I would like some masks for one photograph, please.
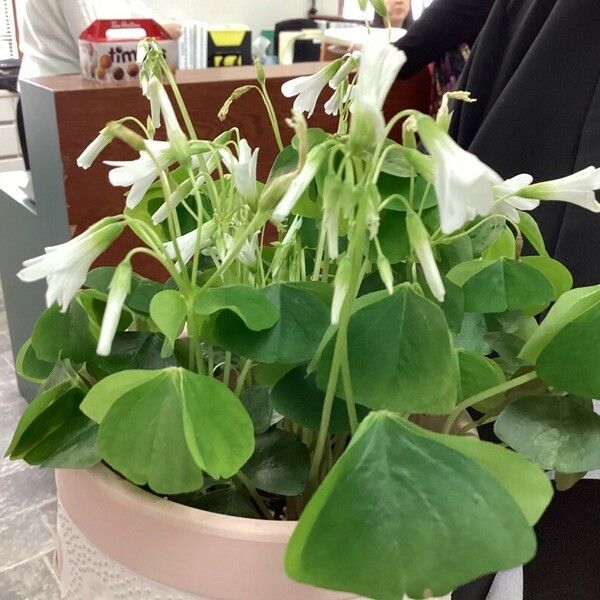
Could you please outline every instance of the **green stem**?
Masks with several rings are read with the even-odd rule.
[[[234,393],[239,397],[244,387],[247,378],[250,371],[252,367],[253,363],[249,358],[245,363],[238,377],[238,379]]]
[[[443,433],[450,434],[452,427],[463,411],[485,400],[502,394],[510,390],[521,386],[537,378],[536,370],[528,373],[479,393],[472,396],[459,403],[448,417],[444,426]]]
[[[358,426],[358,419],[354,400],[350,374],[347,349],[347,335],[345,339],[343,358],[341,366],[342,379],[346,400],[347,409],[349,420],[351,434],[354,435]]]
[[[179,109],[182,115],[188,133],[188,137],[193,140],[197,139],[197,136],[186,106],[181,95],[179,88],[172,72],[165,60],[163,59],[161,63],[163,70],[166,75]]]
[[[246,489],[256,504],[263,516],[269,520],[273,520],[274,518],[272,514],[257,491],[255,487],[245,475],[240,470],[235,476],[238,480]]]
[[[354,268],[348,288],[349,292],[343,301],[330,372],[323,407],[322,416],[309,479],[313,488],[317,488],[319,480],[320,469],[323,458],[325,447],[329,439],[329,429],[331,414],[340,372],[347,361],[347,331],[354,299],[358,288],[362,270],[362,258],[366,228],[366,203],[359,204],[348,253],[352,257]],[[349,419],[356,428],[356,411],[351,393],[346,395]]]
[[[268,116],[270,120],[276,142],[278,146],[280,153],[284,148],[280,130],[275,111],[267,89],[265,84],[261,84],[262,90],[259,90],[267,111]]]
[[[194,298],[192,294],[192,298],[188,301],[187,312],[187,317],[188,331],[191,345],[190,354],[190,359],[195,358],[195,364],[198,373],[202,375],[206,374],[202,347],[202,343],[199,335],[196,329],[194,305]],[[193,362],[189,367],[193,369]]]
[[[223,383],[229,387],[229,380],[231,371],[232,361],[232,356],[231,352],[227,351],[225,353],[225,359],[223,375]]]

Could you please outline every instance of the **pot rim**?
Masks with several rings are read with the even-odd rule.
[[[257,542],[286,544],[298,521],[274,521],[219,514],[183,505],[153,494],[132,483],[100,462],[88,470],[76,470],[85,478],[89,478],[116,502],[125,506],[135,501],[138,506],[137,510],[152,518],[165,519],[175,526],[187,529],[196,533]],[[58,498],[61,499],[61,470],[57,470]]]

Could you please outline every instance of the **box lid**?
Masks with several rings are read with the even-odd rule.
[[[137,41],[146,37],[152,37],[158,40],[171,40],[172,38],[169,34],[162,26],[152,19],[97,19],[79,35],[79,39],[94,42],[121,41]],[[131,30],[143,30],[146,35],[136,36],[131,36]],[[116,32],[116,30],[123,30],[124,37],[120,37],[113,35],[108,35],[108,32]]]

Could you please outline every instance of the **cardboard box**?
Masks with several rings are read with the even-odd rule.
[[[139,66],[136,61],[138,41],[147,37],[154,37],[163,49],[166,60],[173,70],[177,67],[177,41],[172,39],[165,29],[151,19],[128,19],[124,20],[96,20],[85,30],[80,34],[79,43],[80,62],[83,77],[100,82],[138,80]]]

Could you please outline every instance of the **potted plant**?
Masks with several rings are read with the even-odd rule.
[[[237,96],[257,90],[264,101],[281,151],[266,182],[256,182],[257,155],[234,127],[213,140],[198,140],[169,68],[153,41],[144,41],[140,77],[152,111],[147,124],[128,118],[108,124],[78,160],[84,169],[117,137],[139,152],[138,160],[111,164],[110,182],[128,189],[123,213],[102,219],[83,234],[25,263],[21,280],[48,279],[47,307],[17,359],[19,374],[40,383],[40,393],[24,413],[7,452],[11,458],[58,469],[60,566],[67,597],[106,597],[110,590],[163,590],[164,596],[247,600],[439,597],[482,575],[519,566],[535,556],[534,526],[553,496],[546,471],[554,471],[558,490],[572,486],[586,471],[600,467],[600,417],[594,413],[591,399],[599,396],[600,286],[573,289],[569,271],[549,256],[530,209],[545,201],[563,200],[599,212],[594,193],[600,186],[600,171],[592,167],[564,179],[534,184],[528,174],[505,180],[449,138],[448,96],[436,119],[409,109],[385,123],[381,107],[405,57],[392,46],[373,44],[329,64],[316,75],[285,83],[283,93],[295,97],[292,144],[284,147],[260,64],[257,85],[236,89],[220,114],[224,118]],[[89,269],[94,260],[128,227],[141,241],[116,268]],[[309,128],[301,112],[311,113],[326,85],[334,89],[325,109],[340,118],[336,134]],[[151,255],[169,277],[163,284],[134,274],[130,260],[137,254]],[[490,422],[502,444],[486,443],[473,434]],[[278,228],[275,242],[263,240],[268,222]],[[391,130],[402,121],[402,144],[389,139]],[[153,140],[162,119],[168,141]],[[184,126],[162,81],[166,77]],[[525,239],[536,253],[522,256]],[[456,93],[456,101],[472,101],[467,94]]]

